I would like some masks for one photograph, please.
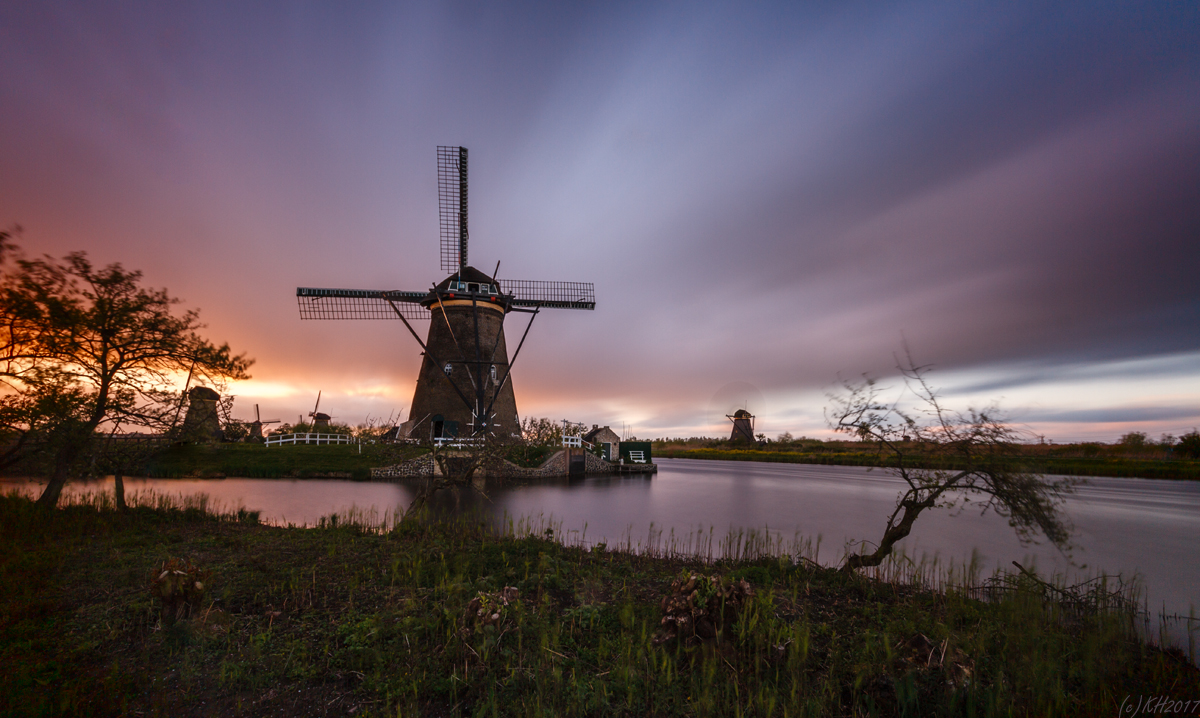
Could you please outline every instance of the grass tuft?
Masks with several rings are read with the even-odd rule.
[[[659,715],[1110,715],[1127,695],[1200,696],[1200,675],[1185,657],[1156,649],[1139,636],[1123,586],[1103,582],[1069,587],[1020,570],[979,580],[978,565],[947,566],[896,558],[866,575],[848,575],[816,564],[814,545],[799,538],[786,542],[765,532],[649,534],[644,541],[591,545],[542,516],[488,523],[475,516],[398,515],[354,508],[305,529],[261,525],[246,512],[167,495],[130,495],[130,511],[116,512],[108,495],[75,496],[47,515],[22,496],[0,498],[0,713],[19,716],[156,714],[187,715]],[[189,608],[168,623],[145,578],[167,567],[209,572]],[[669,610],[676,620],[703,609],[714,627],[655,643]]]

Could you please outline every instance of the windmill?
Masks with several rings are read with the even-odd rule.
[[[733,422],[733,428],[731,434],[730,440],[734,442],[742,441],[751,442],[756,442],[754,431],[754,422],[755,416],[745,409],[740,409],[731,415],[725,416]]]
[[[329,427],[329,422],[332,417],[327,414],[319,412],[319,404],[322,392],[319,390],[314,409],[308,416],[312,419],[312,423],[314,431]]]
[[[520,427],[510,373],[535,318],[542,308],[594,310],[595,302],[593,283],[495,279],[500,265],[491,276],[468,265],[468,229],[467,148],[441,146],[437,147],[440,230],[441,270],[451,274],[424,291],[297,288],[297,297],[301,319],[399,319],[422,348],[423,359],[408,419],[400,427],[400,436],[439,438],[463,435],[520,436]],[[516,351],[509,360],[503,326],[505,317],[513,312],[530,314]],[[409,320],[431,320],[426,340],[422,341]]]
[[[280,419],[272,420],[261,420],[259,409],[259,405],[255,403],[255,421],[249,424],[249,439],[252,441],[263,441],[263,435],[262,430],[264,425],[280,423]]]

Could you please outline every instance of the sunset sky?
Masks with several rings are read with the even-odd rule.
[[[1200,425],[1200,9],[1195,2],[1115,3],[353,3],[218,3],[0,2],[0,226],[21,225],[24,250],[55,255],[84,248],[97,263],[120,262],[200,311],[209,336],[257,359],[252,380],[232,385],[236,416],[297,420],[323,391],[321,409],[348,423],[407,413],[421,356],[400,322],[301,322],[294,297],[297,286],[422,290],[439,280],[436,145],[469,147],[471,264],[510,278],[595,282],[596,311],[548,311],[539,316],[513,373],[520,414],[628,427],[640,437],[729,434],[726,412],[746,404],[765,434],[829,435],[821,413],[838,379],[869,373],[894,386],[894,356],[906,342],[953,407],[999,404],[1015,422],[1053,441],[1114,440],[1128,430],[1180,434]],[[526,320],[513,315],[507,331],[513,347]]]

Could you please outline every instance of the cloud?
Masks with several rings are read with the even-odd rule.
[[[538,319],[514,376],[523,413],[686,431],[716,431],[706,404],[720,387],[739,380],[762,390],[766,433],[818,431],[821,393],[838,375],[887,374],[905,337],[922,360],[973,378],[963,397],[1058,386],[1044,415],[1106,411],[1072,388],[1094,370],[1092,390],[1125,397],[1114,405],[1170,410],[1169,394],[1140,380],[1153,374],[1196,377],[1196,365],[1154,360],[1200,350],[1199,266],[1200,56],[1193,5],[1131,7],[1030,3],[984,6],[924,2],[886,5],[629,6],[516,4],[501,10],[423,3],[342,10],[209,4],[142,11],[53,3],[0,9],[0,63],[23,71],[0,76],[0,223],[21,222],[35,251],[89,250],[99,262],[122,261],[201,310],[213,336],[257,357],[256,385],[238,391],[309,410],[299,398],[320,388],[350,416],[408,401],[420,358],[416,344],[394,323],[299,322],[292,294],[296,285],[422,289],[438,278],[434,146],[457,142],[471,147],[471,251],[476,264],[519,278],[594,281],[599,302],[595,313],[547,312]]]

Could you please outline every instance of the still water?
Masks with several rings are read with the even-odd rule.
[[[444,511],[476,509],[498,520],[524,517],[555,524],[570,542],[641,545],[686,545],[700,535],[712,535],[713,551],[726,532],[749,528],[764,531],[785,543],[809,541],[810,555],[825,564],[836,564],[850,541],[878,540],[903,483],[881,470],[790,464],[660,459],[658,475],[551,480],[485,488],[486,498],[475,492],[438,495],[435,508]],[[1193,606],[1200,608],[1200,482],[1104,478],[1091,478],[1067,501],[1064,511],[1075,527],[1073,552],[1067,557],[1048,545],[1021,546],[1004,518],[969,508],[956,514],[939,509],[924,513],[900,548],[913,559],[936,559],[941,566],[960,565],[974,556],[985,572],[1017,560],[1042,572],[1059,572],[1071,577],[1087,577],[1100,572],[1141,577],[1151,610],[1187,615]],[[323,516],[352,509],[373,509],[380,515],[401,509],[411,501],[416,484],[325,480],[227,479],[213,480],[126,479],[127,493],[147,489],[169,493],[207,493],[216,504],[261,511],[264,522],[310,526]],[[111,488],[112,480],[69,485],[68,492]],[[35,482],[16,482],[2,485],[32,493],[40,489]]]

